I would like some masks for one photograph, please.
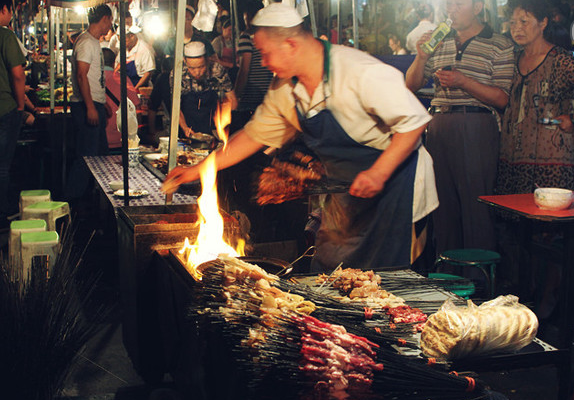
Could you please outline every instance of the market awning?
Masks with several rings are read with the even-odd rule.
[[[109,0],[47,0],[47,6],[53,6],[67,8],[73,8],[78,6],[87,7],[91,7],[108,2],[112,2]]]

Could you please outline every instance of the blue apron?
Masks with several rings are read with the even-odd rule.
[[[205,90],[207,91],[197,92],[191,91],[181,97],[181,107],[187,126],[192,128],[194,132],[209,134],[212,134],[212,130],[214,126],[213,118],[219,97],[217,91],[213,90]]]
[[[126,74],[130,79],[133,85],[136,86],[139,81],[141,77],[138,76],[135,64],[135,61],[131,61],[127,63],[126,64]]]
[[[414,151],[399,167],[385,184],[383,191],[373,198],[365,199],[352,196],[348,193],[334,194],[328,195],[322,213],[322,219],[316,240],[317,251],[311,266],[312,273],[334,269],[342,261],[347,268],[376,269],[409,266],[411,250],[413,194],[418,152]],[[307,146],[317,154],[325,168],[328,178],[351,184],[358,173],[371,167],[381,154],[381,150],[360,144],[350,137],[337,121],[330,110],[326,108],[312,116],[303,117],[300,107],[296,107],[303,134],[302,139]],[[329,44],[325,42],[325,60],[323,84],[324,89],[328,91],[329,61]]]

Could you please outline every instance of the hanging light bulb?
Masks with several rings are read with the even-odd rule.
[[[161,19],[159,15],[156,14],[152,16],[151,17],[148,22],[146,27],[147,29],[146,30],[156,37],[161,36],[166,33],[166,27],[164,23]]]

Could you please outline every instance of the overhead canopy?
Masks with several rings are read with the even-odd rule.
[[[78,6],[87,7],[91,7],[108,2],[111,2],[111,0],[48,0],[47,3],[48,6],[53,6],[67,8],[73,8]]]

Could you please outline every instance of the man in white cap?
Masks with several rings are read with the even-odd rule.
[[[126,72],[136,90],[147,85],[150,79],[152,73],[155,69],[155,58],[149,45],[137,36],[142,30],[138,27],[134,25],[126,29]],[[115,70],[119,70],[120,66],[120,55],[117,54]]]
[[[401,73],[365,53],[349,47],[333,45],[314,39],[295,9],[283,4],[274,3],[261,10],[252,22],[258,29],[255,34],[255,45],[261,51],[263,64],[276,75],[263,102],[247,125],[233,137],[226,148],[215,151],[218,169],[226,168],[248,157],[266,146],[280,147],[292,140],[299,134],[306,145],[318,155],[329,178],[350,184],[350,192],[329,195],[322,213],[322,223],[316,239],[317,252],[312,264],[313,271],[334,269],[341,261],[345,266],[363,269],[408,266],[411,262],[411,244],[416,222],[420,221],[437,206],[431,158],[421,145],[421,134],[431,118],[416,98],[406,87]],[[189,168],[175,168],[167,177],[163,186],[164,191],[173,192],[180,184],[198,179],[200,170],[194,166]]]
[[[120,48],[120,38],[119,31],[116,31],[112,36],[109,41],[109,43],[108,47],[113,51],[116,56],[118,55]],[[128,29],[132,27],[133,23],[133,19],[131,13],[128,11],[126,11],[125,18],[125,23],[126,29]],[[112,14],[113,12],[113,8],[115,7],[109,7],[112,8]]]
[[[237,102],[231,81],[224,67],[218,63],[207,58],[205,45],[201,42],[192,41],[184,46],[184,56],[185,64],[183,68],[179,125],[186,137],[192,137],[197,133],[211,134],[214,127],[213,117],[219,100],[230,101],[232,109],[236,108]],[[171,87],[173,87],[173,71],[170,76]]]

